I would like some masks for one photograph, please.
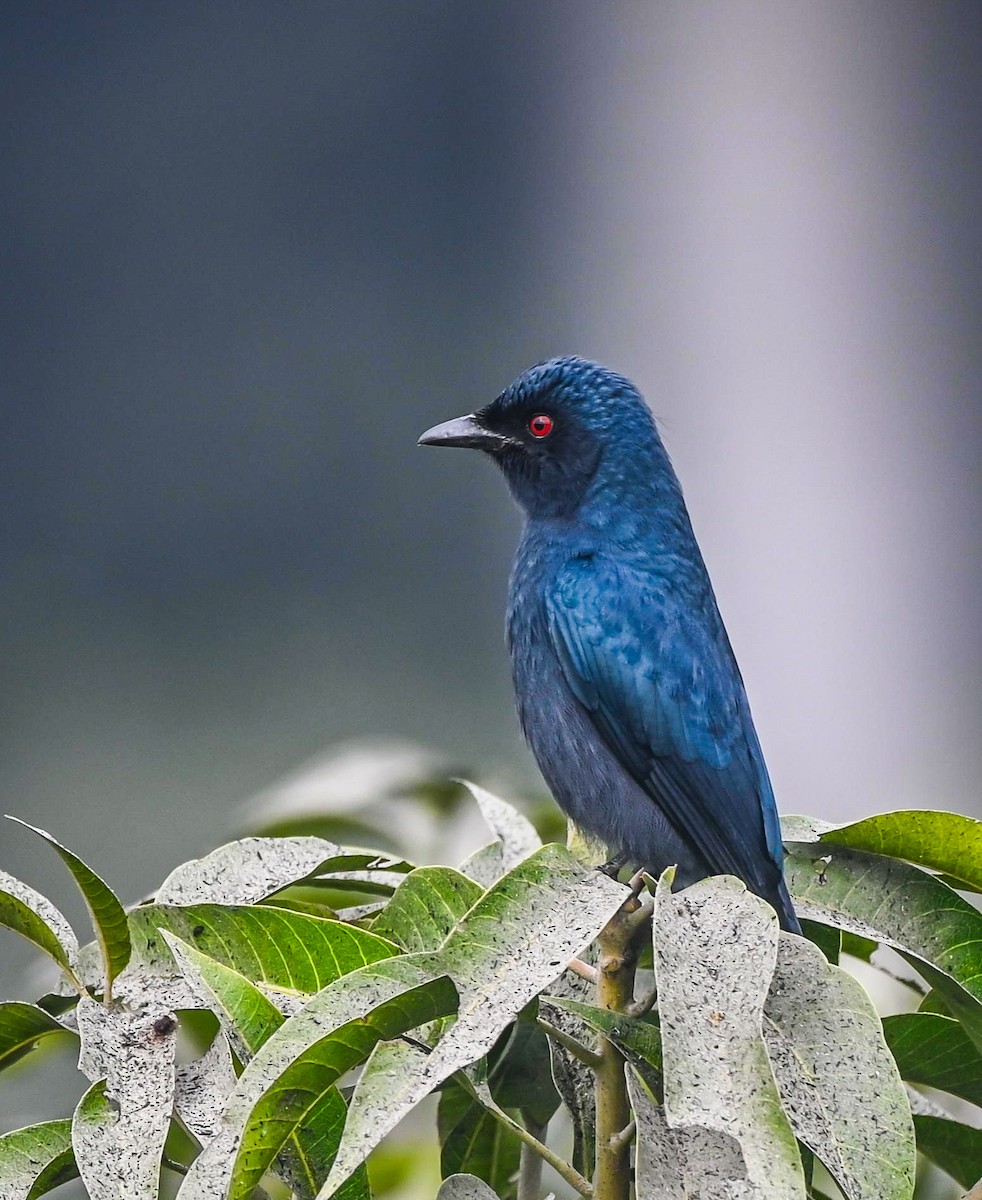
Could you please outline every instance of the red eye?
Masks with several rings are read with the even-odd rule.
[[[554,426],[554,422],[550,415],[544,414],[536,414],[529,419],[528,428],[533,437],[540,439],[547,437],[552,431]]]

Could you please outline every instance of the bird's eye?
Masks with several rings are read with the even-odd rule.
[[[533,415],[528,422],[528,428],[533,437],[540,439],[547,437],[553,431],[554,423],[553,418],[546,413]]]

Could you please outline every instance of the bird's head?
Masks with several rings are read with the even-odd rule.
[[[587,498],[606,486],[619,490],[651,482],[653,454],[664,453],[651,414],[635,387],[627,379],[591,361],[572,356],[551,359],[529,368],[492,402],[472,414],[451,420],[424,432],[418,444],[480,449],[492,457],[503,470],[514,496],[531,517],[569,517]]]

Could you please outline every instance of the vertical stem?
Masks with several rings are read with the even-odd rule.
[[[543,1159],[527,1144],[523,1144],[520,1153],[520,1164],[517,1191],[517,1200],[539,1200],[542,1191],[541,1187]],[[526,1118],[526,1127],[533,1136],[541,1142],[545,1141],[546,1126]]]
[[[596,1127],[596,1166],[594,1189],[596,1200],[630,1200],[630,1140],[618,1137],[631,1121],[631,1112],[624,1071],[624,1059],[617,1047],[604,1037],[600,1039],[600,1061],[595,1069]],[[624,1013],[632,1003],[637,953],[636,940],[644,925],[638,922],[639,903],[632,899],[619,911],[598,937],[599,955],[597,989],[597,1006]]]

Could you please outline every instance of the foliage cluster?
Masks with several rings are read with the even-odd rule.
[[[21,881],[0,872],[0,923],[30,940],[56,963],[61,983],[35,1003],[0,1003],[0,1071],[48,1040],[73,1046],[88,1086],[71,1115],[0,1136],[0,1200],[34,1200],[78,1176],[94,1200],[156,1200],[164,1177],[178,1180],[178,1200],[293,1194],[299,1200],[369,1200],[367,1160],[400,1120],[436,1092],[444,1200],[537,1200],[549,1189],[602,1200],[665,1200],[725,1196],[797,1200],[840,1193],[848,1200],[907,1200],[914,1194],[916,1151],[968,1188],[982,1178],[982,1130],[951,1114],[982,1101],[982,915],[964,894],[982,891],[982,823],[943,812],[897,812],[836,828],[794,817],[786,822],[788,884],[807,931],[805,939],[779,932],[773,911],[734,879],[722,877],[673,893],[670,878],[613,881],[563,846],[542,843],[533,825],[502,800],[471,788],[495,839],[458,867],[414,865],[389,853],[354,849],[310,833],[245,838],[176,868],[147,901],[127,911],[95,871],[41,830],[75,878],[88,907],[96,937],[85,946],[51,902]],[[839,964],[851,957],[903,975],[912,1011],[880,1018],[859,982]],[[572,1130],[572,1152],[559,1149],[561,1129]],[[199,1043],[191,1057],[177,1052],[191,1034]]]

